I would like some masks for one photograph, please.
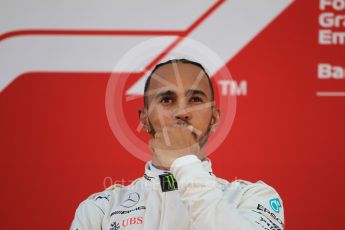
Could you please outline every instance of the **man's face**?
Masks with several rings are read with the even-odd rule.
[[[182,125],[186,126],[191,125],[200,133],[198,140],[202,147],[207,140],[211,125],[215,123],[217,119],[214,114],[214,109],[211,105],[212,101],[210,86],[207,77],[201,68],[192,64],[180,63],[174,63],[165,65],[157,69],[151,78],[150,84],[146,93],[148,106],[146,110],[150,128],[153,133],[162,131],[163,127],[167,126]]]

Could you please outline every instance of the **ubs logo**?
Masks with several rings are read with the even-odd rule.
[[[126,199],[122,202],[120,206],[127,208],[130,208],[134,206],[138,203],[140,199],[140,195],[136,192],[133,192],[128,194]]]
[[[133,217],[129,218],[125,220],[122,221],[122,227],[126,227],[130,225],[138,225],[143,223],[143,217]]]

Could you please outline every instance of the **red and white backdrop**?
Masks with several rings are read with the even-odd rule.
[[[143,174],[145,160],[149,158],[145,144],[147,138],[138,127],[137,108],[142,105],[142,96],[145,73],[157,63],[171,56],[180,55],[198,59],[206,66],[217,89],[217,102],[222,108],[222,126],[210,140],[209,150],[216,175],[231,180],[238,178],[253,181],[262,180],[276,188],[284,201],[287,229],[331,229],[339,226],[343,217],[345,185],[344,175],[345,129],[345,0],[292,0],[170,1],[84,1],[2,0],[0,4],[0,97],[1,159],[0,163],[1,193],[1,224],[3,229],[64,229],[68,228],[78,204],[88,196],[116,182],[127,183]]]

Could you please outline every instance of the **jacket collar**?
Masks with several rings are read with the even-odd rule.
[[[159,176],[160,175],[165,174],[170,172],[168,171],[160,170],[156,168],[152,168],[152,162],[150,161],[145,164],[145,173],[143,177],[147,181],[155,183],[160,183]],[[210,159],[206,158],[208,159],[203,160],[202,163],[205,171],[209,173],[210,175],[214,176],[212,169],[212,165]]]

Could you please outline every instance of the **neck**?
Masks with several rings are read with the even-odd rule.
[[[157,169],[165,171],[170,171],[170,168],[160,166],[155,163],[154,162],[154,158],[152,158],[152,160],[151,164]]]

